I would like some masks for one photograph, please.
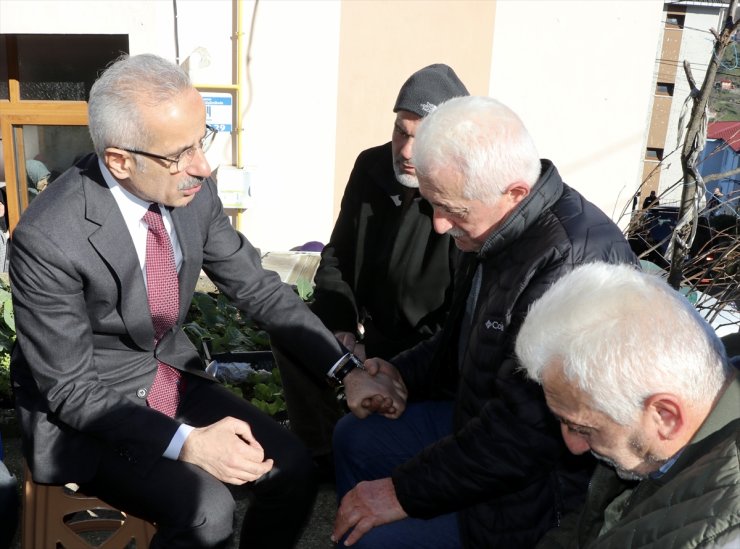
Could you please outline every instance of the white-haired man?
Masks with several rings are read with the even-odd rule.
[[[590,457],[570,456],[562,441],[557,422],[549,415],[541,388],[517,372],[512,350],[518,329],[530,306],[554,281],[580,263],[591,261],[631,262],[636,261],[618,227],[600,211],[562,181],[551,161],[541,160],[531,139],[518,116],[493,98],[467,97],[448,100],[423,120],[417,130],[414,156],[420,191],[433,207],[435,231],[449,234],[462,252],[448,320],[440,334],[389,360],[371,359],[365,362],[369,371],[382,370],[406,385],[410,403],[398,420],[376,414],[362,420],[345,417],[338,423],[334,438],[338,496],[343,496],[335,524],[334,538],[365,547],[531,547],[566,511],[581,504],[594,463]]]
[[[631,547],[740,547],[740,385],[735,368],[728,363],[721,341],[688,301],[657,277],[623,266],[598,263],[584,266],[561,278],[532,308],[519,333],[515,350],[528,376],[543,385],[548,406],[561,424],[563,440],[574,455],[590,452],[600,460],[590,484],[585,507],[544,538],[540,547],[618,548]]]

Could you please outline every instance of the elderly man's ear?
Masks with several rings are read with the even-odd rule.
[[[113,176],[117,179],[122,180],[127,179],[129,176],[130,167],[133,162],[132,157],[127,153],[116,148],[110,147],[105,150],[104,155],[104,163]]]
[[[522,182],[514,182],[506,189],[505,194],[508,199],[512,205],[516,205],[529,195],[530,190],[529,186]]]
[[[674,395],[666,393],[652,395],[645,401],[645,406],[648,417],[648,422],[652,424],[656,432],[661,440],[668,441],[674,440],[684,435],[683,431],[685,427],[684,406],[683,402]]]

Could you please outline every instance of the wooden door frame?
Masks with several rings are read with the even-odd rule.
[[[0,128],[5,166],[5,176],[7,201],[6,205],[8,217],[9,231],[13,229],[17,223],[21,213],[17,204],[21,203],[24,208],[27,204],[27,198],[26,193],[21,193],[19,202],[19,185],[17,174],[25,177],[25,166],[16,166],[16,157],[24,159],[23,152],[22,126],[26,125],[71,126],[88,126],[87,102],[69,101],[50,102],[32,101],[24,101],[17,104],[5,102],[0,102]]]
[[[88,126],[87,101],[54,101],[22,100],[21,96],[17,52],[17,37],[10,33],[6,37],[6,57],[8,73],[8,100],[0,100],[0,131],[5,169],[4,175],[6,184],[8,225],[10,231],[16,225],[20,216],[18,197],[19,197],[17,176],[18,168],[16,164],[16,151],[21,155],[23,151],[22,125]],[[27,204],[27,195],[21,199],[24,208]],[[25,166],[21,166],[22,174],[25,178]],[[18,128],[18,133],[14,132],[14,128]],[[19,139],[14,142],[14,137]]]

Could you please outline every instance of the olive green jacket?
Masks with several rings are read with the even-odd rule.
[[[740,543],[740,378],[736,377],[696,435],[669,470],[662,477],[636,482],[622,481],[609,466],[599,465],[594,472],[584,506],[580,513],[567,517],[560,528],[550,531],[537,548],[599,549],[650,548],[668,549],[709,547],[716,548],[739,548]],[[613,516],[616,501],[621,501],[621,515]],[[605,512],[610,505],[609,513],[610,519],[605,519]]]

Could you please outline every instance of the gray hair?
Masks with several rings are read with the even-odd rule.
[[[124,55],[110,65],[101,75],[92,86],[88,104],[89,126],[90,133],[97,155],[102,158],[106,147],[118,147],[134,149],[145,149],[150,143],[150,137],[141,118],[141,107],[155,107],[169,101],[192,87],[189,77],[185,71],[174,63],[152,54],[142,54],[134,56]]]
[[[417,173],[420,177],[432,177],[439,169],[452,168],[461,173],[465,182],[463,198],[492,203],[514,182],[524,182],[531,188],[539,177],[541,166],[538,153],[530,136],[519,117],[509,108],[493,98],[476,96],[452,98],[442,104],[433,112],[421,121],[415,137],[413,160]]]
[[[591,406],[621,425],[632,425],[642,410],[646,399],[657,393],[668,392],[681,396],[693,404],[706,405],[711,403],[731,374],[732,369],[727,360],[723,344],[710,326],[687,300],[656,275],[644,273],[632,266],[592,263],[577,268],[557,281],[531,308],[519,332],[516,344],[516,353],[523,368],[531,379],[542,384],[544,370],[562,367],[565,378],[589,396]]]

